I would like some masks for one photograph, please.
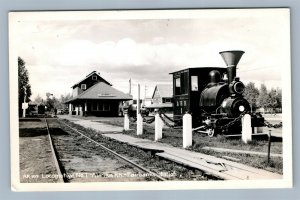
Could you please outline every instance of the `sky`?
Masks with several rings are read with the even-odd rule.
[[[129,81],[131,77],[133,96],[137,94],[137,84],[141,84],[141,97],[145,96],[145,85],[147,96],[151,96],[155,84],[172,84],[172,77],[169,73],[186,68],[197,67],[227,67],[218,52],[226,50],[241,50],[246,51],[238,65],[237,74],[244,83],[254,82],[258,88],[262,82],[269,88],[282,88],[282,71],[290,67],[289,36],[289,13],[282,9],[257,10],[253,9],[238,10],[203,10],[193,11],[193,16],[188,13],[161,12],[148,15],[135,15],[110,13],[104,15],[100,12],[95,12],[89,17],[88,12],[50,13],[20,13],[10,18],[10,44],[13,48],[14,53],[23,59],[29,72],[29,79],[32,89],[32,101],[38,95],[44,98],[48,91],[58,98],[71,92],[71,86],[93,71],[99,72],[102,77],[111,83],[115,88],[124,92],[129,92]]]

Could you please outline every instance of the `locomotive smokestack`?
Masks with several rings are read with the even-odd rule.
[[[228,82],[229,83],[231,83],[234,79],[236,76],[236,67],[242,56],[245,52],[243,51],[238,50],[236,51],[225,51],[219,52],[221,55],[227,66]]]

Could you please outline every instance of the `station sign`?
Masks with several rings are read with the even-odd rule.
[[[22,103],[22,109],[27,109],[28,107],[28,103]]]

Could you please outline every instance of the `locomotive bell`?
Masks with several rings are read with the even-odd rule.
[[[222,56],[222,57],[227,66],[228,82],[229,83],[231,83],[234,79],[236,76],[236,67],[242,56],[245,52],[243,51],[237,50],[233,50],[235,51],[223,51],[218,53]]]

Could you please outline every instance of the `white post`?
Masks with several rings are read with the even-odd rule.
[[[252,141],[252,135],[251,120],[251,116],[249,114],[245,114],[242,118],[242,141],[247,144],[248,142]]]
[[[23,111],[22,117],[25,118],[26,116],[26,109],[24,106]],[[23,104],[25,106],[25,100]]]
[[[143,133],[143,121],[140,111],[140,86],[138,83],[138,91],[137,106],[137,135],[142,135]]]
[[[159,113],[156,113],[155,116],[155,141],[157,141],[161,139],[162,139],[162,131],[164,124],[162,120],[159,115]]]
[[[69,107],[69,115],[72,115],[72,104],[70,102]]]
[[[83,116],[83,109],[82,105],[80,105],[79,110],[79,115],[82,116]]]
[[[138,114],[137,117],[137,135],[142,135],[143,133],[143,120],[141,114]]]
[[[76,114],[74,115],[78,115],[78,106],[75,106],[75,110]]]
[[[129,117],[127,113],[125,113],[124,116],[124,129],[125,131],[129,130]]]
[[[84,106],[85,116],[87,116],[87,102],[85,102],[85,108]]]
[[[138,84],[138,91],[137,104],[137,115],[140,114],[140,84]]]
[[[183,120],[183,148],[188,148],[186,147],[192,146],[192,116],[190,114],[186,113],[185,115],[184,113]]]
[[[24,102],[23,106],[24,104],[22,116],[24,119],[26,116],[26,105],[25,107],[27,93],[26,88],[27,87],[23,86],[24,90]]]

